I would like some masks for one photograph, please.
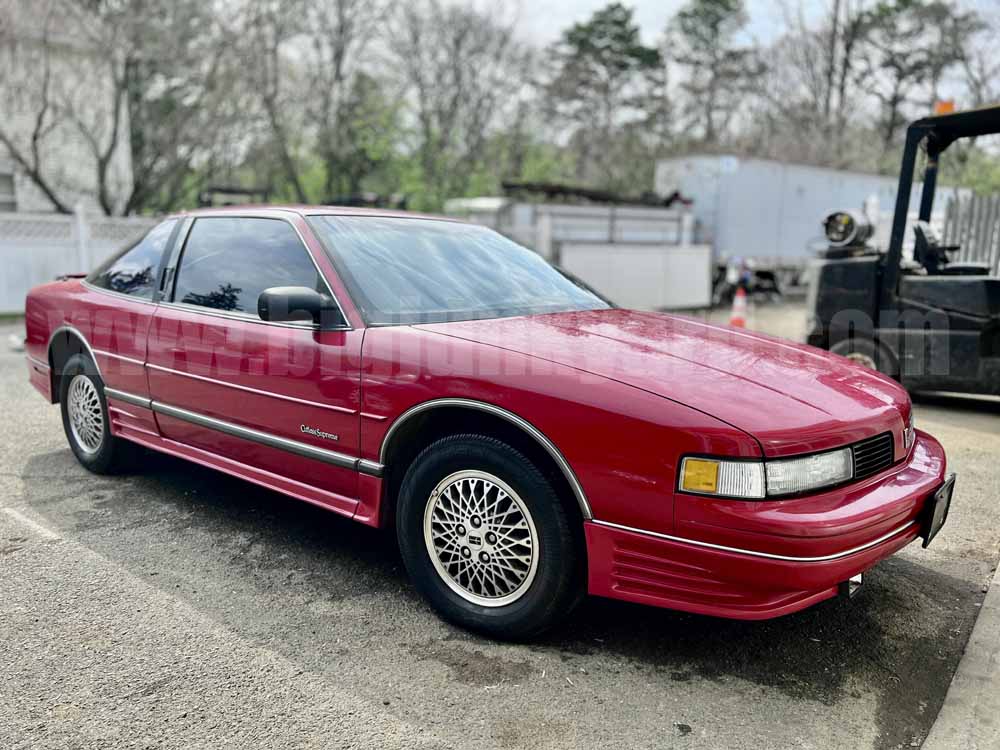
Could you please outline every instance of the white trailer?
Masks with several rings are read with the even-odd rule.
[[[877,229],[875,243],[885,247],[898,184],[898,178],[760,159],[721,155],[692,155],[658,161],[655,174],[655,191],[662,196],[676,192],[693,201],[691,209],[695,218],[694,241],[713,246],[716,261],[722,263],[732,258],[752,258],[758,267],[777,269],[802,269],[822,238],[821,220],[833,210],[860,209],[867,205]],[[942,221],[949,191],[938,190],[935,220]],[[920,184],[913,188],[919,196]]]
[[[555,263],[621,306],[636,309],[669,309],[707,307],[711,301],[712,271],[711,246],[692,242],[694,219],[690,211],[671,208],[627,205],[539,203],[520,202],[501,196],[449,200],[444,207],[447,214],[493,228]]]

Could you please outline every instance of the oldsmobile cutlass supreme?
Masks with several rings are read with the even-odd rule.
[[[775,339],[674,316],[618,309],[535,254],[486,228],[439,218],[323,207],[210,209],[171,217],[84,278],[65,278],[32,290],[25,303],[30,383],[61,409],[67,440],[81,465],[102,474],[135,466],[140,445],[223,471],[374,526],[393,528],[415,587],[449,621],[499,637],[527,638],[563,618],[585,593],[722,617],[760,619],[784,615],[852,590],[865,570],[920,537],[927,545],[946,520],[954,480],[939,442],[914,426],[909,397],[894,381],[834,355]]]

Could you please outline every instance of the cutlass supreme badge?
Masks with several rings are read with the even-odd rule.
[[[339,441],[339,435],[330,433],[302,424],[299,429],[303,433],[309,434],[315,437],[336,441]]]

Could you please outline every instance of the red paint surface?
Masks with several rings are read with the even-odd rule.
[[[913,521],[903,532],[871,548],[832,561],[796,562],[770,559],[700,547],[589,523],[585,524],[588,548],[589,593],[715,616],[755,619],[785,615],[837,594],[837,584],[869,568],[918,538],[918,516],[927,498],[942,484],[946,459],[939,442],[919,431],[915,447],[905,463],[861,488],[797,500],[787,513],[777,510],[778,502],[742,503],[741,526],[753,526],[755,531],[743,533],[723,527],[681,525],[675,534],[724,546],[795,557],[816,557],[835,554],[866,545]]]
[[[893,381],[867,369],[844,366],[844,360],[820,350],[782,340],[666,314],[617,310],[584,312],[425,326],[426,330],[487,344],[601,376],[682,403],[719,418],[757,438],[769,458],[824,450],[892,430],[897,438],[897,453],[901,455],[903,418],[909,414],[909,400],[904,390]]]
[[[343,454],[380,462],[384,438],[396,419],[412,406],[440,398],[469,399],[499,406],[529,422],[557,446],[580,481],[596,520],[718,545],[798,557],[824,556],[860,546],[919,517],[927,497],[944,481],[945,457],[939,444],[923,432],[908,456],[903,453],[903,427],[911,409],[907,395],[895,382],[812,348],[670,315],[612,310],[418,326],[366,328],[304,219],[295,211],[239,208],[238,213],[288,218],[300,231],[354,330],[318,332],[208,315],[199,311],[137,301],[86,287],[76,278],[33,289],[26,303],[27,354],[45,363],[51,331],[68,324],[90,344],[109,387]],[[833,562],[786,562],[750,557],[585,523],[590,591],[595,594],[728,617],[767,617],[791,612],[836,594],[837,584],[913,540],[915,528],[870,549]],[[253,443],[111,399],[114,433],[377,525],[385,499],[382,480]],[[787,456],[846,445],[889,430],[895,438],[897,464],[859,483],[798,498],[756,502],[690,496],[676,491],[676,472],[683,455],[704,454],[750,458]],[[28,363],[31,383],[48,397],[48,376],[37,364]],[[302,432],[303,424],[338,436],[336,442]]]
[[[150,330],[147,374],[150,395],[154,400],[277,436],[340,452],[357,454],[360,393],[358,359],[363,331],[321,332],[204,315],[196,310],[160,305]],[[357,503],[357,473],[166,416],[157,414],[160,433],[166,437],[336,494],[336,508],[353,513]],[[301,430],[304,425],[337,436],[337,440],[316,437]]]

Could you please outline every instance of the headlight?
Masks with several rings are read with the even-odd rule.
[[[907,452],[913,445],[915,441],[915,418],[911,412],[909,421],[904,432],[904,447]]]
[[[770,461],[738,461],[689,457],[682,460],[680,475],[679,490],[690,493],[749,499],[762,499],[766,497],[795,494],[841,483],[851,479],[853,475],[853,455],[850,447],[798,458]]]
[[[766,462],[767,494],[772,495],[794,494],[846,481],[853,476],[853,459],[851,449],[846,448],[794,459]]]
[[[867,217],[852,211],[838,211],[828,215],[823,222],[824,233],[831,244],[836,247],[856,246],[864,244],[874,233],[874,227]]]

